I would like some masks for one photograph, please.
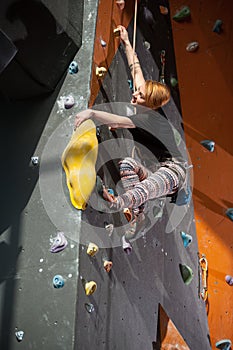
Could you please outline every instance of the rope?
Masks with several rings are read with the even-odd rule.
[[[133,92],[135,92],[135,63],[134,65],[135,61],[135,54],[136,38],[136,30],[137,14],[137,0],[135,0],[135,4],[134,17],[134,21],[133,38],[133,69],[132,73],[133,79]]]

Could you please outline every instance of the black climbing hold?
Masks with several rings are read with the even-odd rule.
[[[85,308],[88,313],[93,313],[95,310],[94,305],[90,303],[85,303]]]

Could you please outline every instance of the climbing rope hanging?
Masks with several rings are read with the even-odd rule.
[[[135,0],[134,18],[134,22],[133,37],[133,68],[132,72],[133,80],[133,92],[135,92],[135,60],[136,54],[135,50],[136,42],[136,30],[137,14],[137,0]]]

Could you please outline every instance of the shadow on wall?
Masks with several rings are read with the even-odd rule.
[[[69,35],[56,20],[53,15],[43,3],[33,0],[20,0],[9,5],[6,10],[4,21],[9,23],[9,28],[4,27],[4,31],[9,37],[14,35],[10,32],[10,26],[20,23],[22,32],[20,39],[12,40],[18,51],[14,58],[5,69],[0,76],[0,90],[2,94],[12,99],[23,99],[42,94],[49,93],[53,91],[75,55],[81,45],[81,34],[79,42],[75,43],[69,36]],[[82,15],[83,2],[79,6],[81,10],[78,12],[78,16]],[[0,28],[5,24],[0,22]]]

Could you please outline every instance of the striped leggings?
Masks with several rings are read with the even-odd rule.
[[[121,180],[125,193],[116,197],[116,202],[114,206],[118,209],[128,208],[132,208],[135,213],[136,214],[144,210],[143,204],[149,200],[165,196],[176,192],[185,180],[186,172],[185,168],[180,163],[173,161],[167,161],[161,164],[160,168],[153,173],[148,170],[139,162],[132,158],[126,158],[119,162]]]

